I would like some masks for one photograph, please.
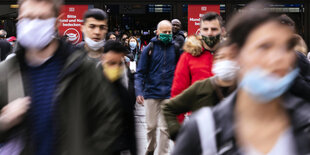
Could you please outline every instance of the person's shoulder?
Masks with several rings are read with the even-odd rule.
[[[192,85],[195,87],[205,89],[211,88],[211,78],[207,78],[202,80],[197,81]]]
[[[77,48],[82,49],[84,48],[85,44],[85,42],[83,41],[75,45]]]
[[[9,42],[6,40],[0,40],[0,45],[1,47],[6,46],[11,46]]]
[[[289,110],[297,110],[301,112],[299,113],[304,113],[301,111],[309,111],[310,109],[310,102],[300,97],[296,96],[297,95],[290,93],[292,92],[287,92],[284,96],[284,107]],[[310,120],[310,113],[306,115]]]

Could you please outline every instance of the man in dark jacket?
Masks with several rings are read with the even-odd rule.
[[[172,23],[173,39],[175,42],[179,44],[179,47],[182,47],[184,43],[185,39],[184,33],[185,32],[181,31],[182,26],[181,22],[177,19],[174,19],[170,22]]]
[[[122,127],[124,129],[122,135],[118,139],[115,145],[115,150],[114,154],[117,155],[128,154],[135,155],[137,154],[136,149],[135,129],[134,112],[135,99],[134,80],[133,76],[127,67],[124,62],[124,57],[127,53],[127,49],[121,43],[117,41],[110,40],[106,42],[105,47],[103,53],[102,61],[103,71],[104,75],[108,78],[113,85],[116,91],[117,95],[121,100],[121,107],[119,107],[123,109],[123,115],[124,121]]]
[[[7,32],[5,30],[1,29],[0,32],[0,61],[1,61],[5,60],[8,55],[11,51],[12,47],[10,43],[6,40]]]
[[[7,56],[11,51],[12,46],[10,44],[7,40],[0,40],[0,59],[1,61],[5,60],[5,59]]]
[[[4,146],[1,151],[9,151],[9,144],[19,145],[13,151],[16,153],[24,155],[50,155],[55,154],[94,155],[111,154],[113,145],[122,132],[122,128],[120,126],[123,122],[121,109],[119,108],[119,100],[116,96],[111,85],[91,61],[87,60],[85,52],[77,51],[69,45],[54,38],[57,22],[57,18],[62,4],[60,0],[21,0],[19,3],[19,21],[17,25],[18,43],[16,50],[16,55],[0,64],[0,88],[1,92],[0,97],[0,140]],[[13,152],[7,152],[8,155]]]
[[[170,96],[170,91],[172,83],[173,76],[176,64],[177,55],[174,44],[172,41],[172,26],[170,22],[166,20],[164,20],[158,23],[157,30],[157,36],[152,39],[150,44],[144,49],[141,55],[139,62],[135,80],[136,88],[137,102],[145,105],[146,114],[147,132],[147,138],[148,142],[147,147],[147,154],[153,154],[156,146],[156,130],[158,125],[160,131],[160,135],[159,146],[158,150],[160,155],[164,155],[168,153],[169,145],[167,127],[164,120],[160,106],[163,102],[164,99],[168,99]],[[149,46],[153,44],[153,47]]]

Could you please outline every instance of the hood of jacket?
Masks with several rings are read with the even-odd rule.
[[[203,53],[203,49],[202,42],[200,39],[195,36],[191,36],[189,37],[188,37],[183,47],[184,51],[196,57],[201,55]]]

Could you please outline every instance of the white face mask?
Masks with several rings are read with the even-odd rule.
[[[34,19],[24,18],[18,21],[17,26],[17,39],[20,44],[24,47],[28,49],[36,49],[40,50],[47,46],[54,38],[55,34],[55,27],[56,19],[54,16],[53,18],[45,19]]]
[[[227,60],[222,60],[224,61],[220,61],[214,64],[212,68],[212,71],[215,75],[217,77],[221,80],[226,81],[231,81],[236,79],[238,71],[240,68],[236,62],[235,61]]]
[[[88,47],[92,49],[93,50],[97,51],[98,50],[104,46],[104,40],[102,40],[98,42],[94,41],[91,39],[85,36],[85,41]]]
[[[131,51],[132,50],[136,48],[137,44],[136,42],[130,42],[129,44],[130,46]]]

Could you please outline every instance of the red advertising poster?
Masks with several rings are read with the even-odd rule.
[[[82,41],[83,38],[82,37],[81,26],[83,22],[83,17],[84,13],[88,10],[89,6],[87,5],[64,5],[62,8],[59,30],[60,37],[61,36],[67,35],[68,36],[68,40],[74,44],[76,44]]]
[[[211,11],[216,12],[219,14],[220,14],[220,5],[188,5],[188,35],[190,35],[199,34],[200,22],[200,17],[204,14]]]

